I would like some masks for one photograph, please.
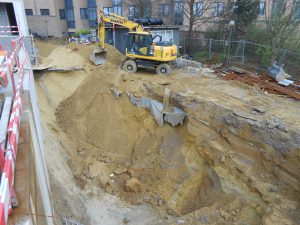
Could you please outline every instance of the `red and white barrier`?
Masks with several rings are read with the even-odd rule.
[[[0,30],[0,33],[18,33],[19,31],[5,30]]]
[[[5,155],[0,157],[0,161],[4,159],[4,166],[2,165],[3,170],[2,171],[0,187],[0,225],[8,225],[8,216],[12,211],[12,207],[16,207],[17,203],[14,188],[14,176],[16,161],[18,146],[20,123],[22,111],[22,100],[20,95],[21,93],[23,84],[24,68],[27,61],[26,56],[20,64],[19,60],[19,56],[20,50],[24,48],[24,40],[22,36],[21,36],[11,42],[13,50],[9,57],[2,67],[0,67],[0,77],[2,77],[1,82],[10,76],[12,78],[11,80],[14,84],[14,80],[13,69],[15,64],[17,65],[18,73],[18,83],[17,88],[13,85],[14,96],[14,100],[8,126],[7,146],[4,150]]]
[[[0,34],[3,33],[19,33],[19,29],[18,26],[0,26]]]
[[[18,28],[18,26],[2,26],[1,24],[0,28]]]

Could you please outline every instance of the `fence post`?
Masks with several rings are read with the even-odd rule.
[[[185,57],[186,53],[186,48],[185,50],[186,46],[185,39],[185,34],[183,37],[183,53]]]
[[[243,45],[242,58],[242,62],[244,65],[245,61],[245,55],[244,57],[245,49],[245,43],[246,45],[245,41],[243,41]]]
[[[212,48],[211,50],[212,46],[212,39],[209,39],[209,60],[211,60],[212,55],[211,57]]]

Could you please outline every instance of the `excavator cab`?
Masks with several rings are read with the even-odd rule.
[[[149,33],[138,33],[132,32],[128,34],[127,45],[127,52],[131,54],[144,55],[149,56],[152,54],[153,56],[153,52],[151,52],[151,47],[153,43],[152,35]]]

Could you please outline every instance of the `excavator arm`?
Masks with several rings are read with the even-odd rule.
[[[104,13],[104,11],[103,10],[99,10],[99,15],[98,13],[99,18],[98,25],[98,37],[100,42],[99,44],[101,48],[105,49],[105,22],[114,24],[122,26],[127,28],[131,31],[141,32],[145,32],[144,31],[143,27],[139,24],[113,13]]]

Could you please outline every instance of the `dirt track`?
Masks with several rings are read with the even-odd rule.
[[[299,156],[300,145],[299,134],[299,102],[265,93],[255,88],[235,82],[222,81],[210,74],[195,74],[182,70],[176,70],[168,77],[157,76],[150,72],[142,71],[130,76],[119,69],[122,58],[114,49],[109,48],[106,65],[96,67],[87,61],[92,46],[81,46],[73,44],[66,47],[56,47],[47,60],[47,48],[40,42],[39,47],[44,49],[42,62],[54,65],[83,66],[85,70],[66,73],[46,73],[38,75],[37,87],[44,128],[46,159],[51,176],[51,184],[55,210],[58,222],[62,216],[72,216],[85,224],[122,224],[123,218],[128,218],[131,224],[176,224],[184,221],[184,224],[297,224],[299,220]],[[171,89],[171,104],[178,106],[188,113],[184,126],[173,127],[167,124],[160,128],[147,110],[134,107],[128,99],[127,92],[140,97],[145,96],[162,101],[165,86]],[[129,192],[125,190],[125,183],[132,177],[137,178],[140,186],[138,192]],[[119,100],[112,94],[111,89],[116,89],[122,92]],[[252,109],[258,107],[263,108],[263,114]]]

